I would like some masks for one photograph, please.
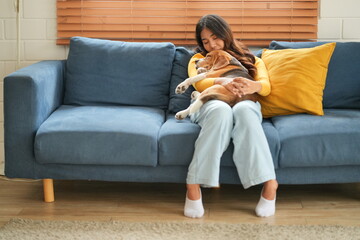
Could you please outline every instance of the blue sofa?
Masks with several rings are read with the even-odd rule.
[[[194,149],[194,144],[200,130],[199,126],[188,119],[178,121],[173,117],[176,112],[187,107],[190,102],[191,87],[182,95],[175,95],[175,87],[187,77],[187,64],[193,53],[182,47],[176,47],[171,43],[129,43],[76,37],[71,39],[68,60],[42,61],[19,70],[7,76],[4,81],[5,163],[5,175],[10,178],[45,179],[45,201],[52,201],[52,179],[76,179],[134,182],[160,182],[185,183],[187,171]],[[325,116],[302,114],[275,117],[263,120],[263,127],[269,143],[279,184],[347,183],[360,181],[360,67],[360,42],[354,43],[338,43],[330,62],[323,102]],[[227,184],[241,184],[232,160],[233,145],[231,143],[222,157],[220,181]],[[324,43],[316,42],[298,43],[272,42],[269,48],[274,49],[311,47]]]

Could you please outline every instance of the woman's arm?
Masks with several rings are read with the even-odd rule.
[[[257,69],[257,73],[255,77],[255,81],[260,83],[261,85],[261,89],[257,93],[263,96],[266,96],[270,94],[271,90],[270,80],[266,66],[262,59],[255,57],[256,60],[255,65]]]

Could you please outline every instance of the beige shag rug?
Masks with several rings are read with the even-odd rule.
[[[237,224],[215,223],[193,223],[171,222],[142,222],[138,223],[114,221],[97,222],[81,221],[50,221],[19,219],[15,219],[0,228],[0,240],[30,240],[39,239],[50,240],[54,239],[69,240],[99,239],[104,240],[138,240],[165,240],[179,239],[184,240],[188,239],[195,240],[199,239],[204,240],[226,240],[239,239],[250,240],[254,239],[259,240],[279,240],[284,239],[295,240],[299,239],[312,240],[330,240],[334,239],[345,240],[360,240],[360,227],[328,226],[296,226],[292,225],[288,226],[281,226],[262,224]]]

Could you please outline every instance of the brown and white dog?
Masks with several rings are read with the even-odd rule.
[[[178,95],[184,93],[188,87],[197,82],[206,78],[231,78],[242,77],[250,80],[254,80],[249,74],[247,69],[235,58],[225,51],[221,50],[214,50],[209,53],[203,58],[196,62],[196,66],[198,75],[188,78],[178,85],[175,91]],[[176,119],[181,120],[188,116],[188,115],[196,112],[200,109],[202,105],[211,100],[220,100],[225,102],[232,106],[241,101],[246,100],[251,100],[255,102],[257,101],[257,94],[251,94],[240,97],[234,94],[223,86],[215,84],[205,90],[201,93],[194,91],[191,96],[195,101],[186,109],[175,114]]]

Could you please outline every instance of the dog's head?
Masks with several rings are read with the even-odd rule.
[[[199,69],[206,69],[206,71],[213,70],[217,70],[225,67],[229,65],[236,65],[241,67],[246,71],[248,70],[234,57],[227,52],[223,50],[214,50],[210,52],[205,56],[206,57],[201,59],[196,62],[196,68]]]

